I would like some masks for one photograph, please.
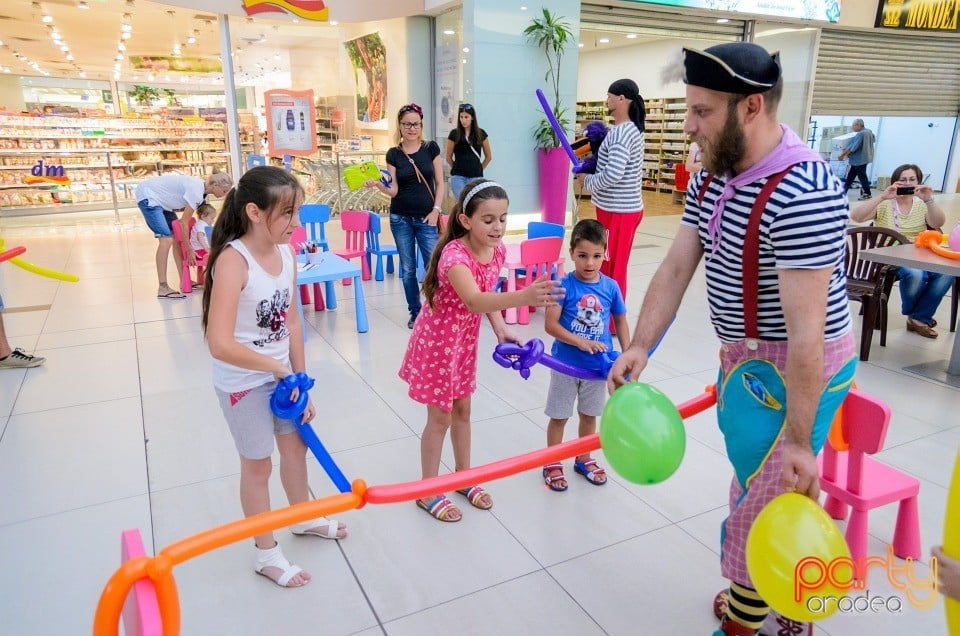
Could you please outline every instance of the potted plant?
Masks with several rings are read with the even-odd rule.
[[[540,196],[543,219],[550,222],[565,224],[567,192],[569,184],[570,160],[562,149],[556,133],[545,116],[535,128],[534,137],[538,151],[538,163],[540,179]],[[562,57],[567,46],[573,42],[573,32],[564,18],[551,13],[549,9],[543,8],[540,16],[534,18],[524,32],[528,40],[542,50],[547,60],[548,69],[545,78],[549,83],[553,98],[552,111],[557,121],[564,129],[568,123],[565,110],[560,103],[560,74]]]
[[[158,88],[144,85],[136,85],[133,91],[131,91],[130,96],[138,105],[150,107],[153,102],[160,99],[160,92]]]

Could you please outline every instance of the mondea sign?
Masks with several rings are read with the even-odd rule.
[[[684,0],[630,0],[628,1],[687,8],[705,9],[722,12],[737,13],[745,13],[802,19],[835,22],[839,21],[841,9],[841,0]]]
[[[958,16],[960,16],[960,0],[881,0],[878,4],[875,26],[881,28],[901,29],[931,31],[954,33],[960,32],[958,28]]]

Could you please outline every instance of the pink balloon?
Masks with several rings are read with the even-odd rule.
[[[950,232],[948,239],[948,245],[952,250],[960,252],[960,223]]]

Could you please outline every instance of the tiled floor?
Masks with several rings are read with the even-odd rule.
[[[0,289],[9,307],[51,305],[48,310],[4,314],[11,342],[48,357],[41,369],[0,372],[0,544],[5,545],[0,594],[0,633],[15,635],[89,634],[98,595],[119,561],[121,530],[139,527],[151,554],[170,543],[240,516],[237,457],[211,388],[209,357],[199,331],[200,295],[176,302],[155,299],[154,242],[136,215],[126,213],[119,228],[93,214],[60,228],[5,222],[2,233],[10,245],[27,245],[27,259],[82,276],[76,285],[41,279],[8,265],[0,266]],[[667,483],[641,488],[612,475],[608,486],[597,489],[571,473],[571,489],[562,495],[546,490],[537,471],[487,484],[497,504],[490,513],[466,507],[460,524],[437,524],[412,504],[372,505],[345,515],[351,535],[341,543],[279,534],[287,556],[315,574],[314,582],[300,590],[282,590],[252,573],[250,543],[234,544],[176,568],[185,634],[593,634],[708,635],[715,627],[709,605],[723,584],[718,567],[718,537],[730,474],[712,412],[688,420],[689,442],[684,464]],[[307,369],[317,378],[318,432],[348,477],[378,484],[417,479],[424,408],[410,401],[396,373],[409,333],[401,285],[394,277],[365,284],[371,332],[357,335],[351,301],[334,312],[308,312]],[[895,318],[885,349],[875,343],[871,359],[856,374],[860,388],[889,400],[894,416],[882,459],[920,478],[923,549],[941,540],[947,483],[960,438],[960,393],[901,371],[903,365],[946,357],[953,335],[932,342],[906,332]],[[492,363],[493,335],[484,327],[478,391],[473,401],[473,457],[475,465],[532,450],[544,445],[546,373],[539,368],[526,383]],[[717,343],[708,322],[702,275],[696,276],[677,319],[644,376],[678,402],[695,396],[715,377]],[[818,631],[827,635],[945,634],[942,601],[933,610],[832,617]],[[640,299],[675,230],[678,217],[650,217],[641,225],[630,267],[631,325]],[[894,508],[871,513],[872,553],[881,554],[894,529]],[[308,460],[314,494],[331,494],[334,489],[315,461]],[[524,338],[544,337],[541,313],[518,331]],[[879,575],[870,584],[871,595],[895,593]],[[277,482],[273,501],[285,501]],[[342,297],[352,297],[352,288],[337,288]],[[947,323],[946,302],[937,318]]]

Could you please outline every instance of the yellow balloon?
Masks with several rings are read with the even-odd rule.
[[[947,556],[956,559],[960,559],[960,451],[958,453],[948,494],[945,516],[943,551]],[[945,608],[949,636],[960,636],[960,601],[945,597]]]
[[[9,260],[13,264],[25,270],[38,275],[67,282],[78,282],[80,278],[75,275],[54,270],[39,266],[27,261],[22,260],[18,256]]]
[[[853,580],[854,566],[846,541],[835,523],[819,505],[808,497],[795,493],[786,493],[773,500],[758,515],[749,533],[746,548],[746,558],[748,571],[757,592],[769,606],[782,615],[797,621],[811,622],[828,617],[838,609],[837,599],[847,594]]]

